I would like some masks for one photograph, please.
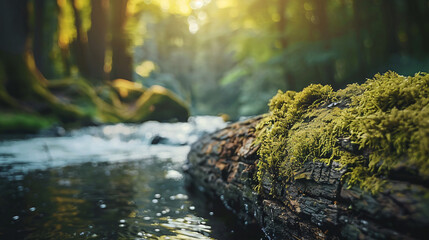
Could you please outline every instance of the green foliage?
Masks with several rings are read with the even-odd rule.
[[[199,75],[219,78],[214,88],[211,84],[202,84],[192,89],[199,92],[201,88],[212,88],[215,95],[225,92],[225,87],[235,87],[237,83],[243,87],[236,90],[236,94],[228,96],[231,103],[240,100],[236,112],[250,115],[264,112],[265,108],[254,103],[279,89],[288,90],[297,90],[313,83],[329,84],[336,89],[344,87],[349,83],[361,81],[377,72],[385,72],[388,68],[407,75],[419,71],[427,71],[427,47],[423,44],[428,40],[423,40],[429,31],[427,21],[417,21],[427,14],[426,1],[370,1],[366,0],[342,1],[337,0],[317,1],[268,1],[254,0],[244,1],[230,0],[228,1],[213,1],[194,13],[196,17],[199,11],[207,13],[207,20],[200,24],[200,29],[195,35],[198,54],[211,60],[207,62],[198,59],[194,61],[195,70]],[[216,56],[212,56],[213,49],[209,46],[222,43],[226,46]],[[235,64],[221,61],[231,53]],[[220,104],[209,106],[214,110],[227,108]],[[202,78],[190,79],[195,87]],[[194,101],[205,101],[206,99],[196,96]],[[411,13],[409,9],[420,9]],[[213,74],[222,71],[219,75]]]
[[[101,85],[102,81],[120,78],[133,79],[147,86],[161,85],[174,92],[191,104],[194,114],[215,114],[226,112],[234,118],[244,115],[253,115],[266,112],[266,105],[258,103],[267,100],[278,89],[295,91],[313,83],[329,84],[335,89],[343,87],[348,83],[362,80],[376,72],[383,72],[390,68],[404,74],[428,69],[429,63],[427,58],[429,51],[426,43],[429,38],[428,9],[426,0],[407,1],[331,0],[318,1],[314,0],[249,0],[245,1],[233,0],[204,1],[184,0],[131,0],[121,1],[99,0],[58,0],[36,5],[37,1],[31,0],[28,8],[32,11],[28,26],[29,46],[33,46],[37,67],[46,78],[86,77],[96,85]],[[150,76],[140,74],[138,69],[141,62],[153,62],[157,67]],[[2,35],[17,38],[19,32]],[[127,74],[117,74],[116,69],[121,69]],[[4,11],[15,15],[15,11]]]
[[[237,81],[237,79],[241,78],[247,74],[246,70],[242,68],[235,68],[237,69],[232,69],[230,72],[226,73],[226,76],[220,80],[220,81],[222,85],[226,85],[231,83],[235,81]]]
[[[350,186],[357,184],[366,191],[375,193],[388,186],[389,178],[393,171],[400,169],[416,174],[420,179],[429,180],[429,74],[419,73],[412,77],[403,77],[391,71],[383,75],[377,74],[374,78],[361,85],[354,84],[341,91],[333,92],[329,86],[311,85],[298,93],[290,91],[285,93],[279,92],[269,103],[270,113],[258,126],[258,137],[255,143],[262,143],[259,152],[262,160],[258,164],[257,178],[261,186],[266,176],[280,184],[286,184],[299,178],[299,170],[306,161],[318,161],[329,164],[333,161],[339,162],[341,166],[348,169],[344,178]],[[352,145],[358,146],[361,152],[358,153],[352,149],[341,148],[338,142],[340,138],[345,139]],[[329,106],[332,102],[343,106],[341,108]]]
[[[427,70],[429,66],[428,55],[429,24],[426,17],[429,13],[426,0],[409,1],[329,0],[322,1],[310,0],[267,0],[249,0],[245,1],[231,0],[205,1],[183,0],[132,0],[120,1],[56,0],[38,6],[34,0],[29,2],[33,17],[29,17],[28,45],[33,47],[37,68],[47,78],[87,77],[95,85],[102,85],[102,81],[120,78],[133,79],[147,86],[160,85],[172,91],[191,105],[193,114],[213,114],[226,113],[235,119],[243,115],[254,115],[266,112],[266,101],[279,89],[296,91],[310,84],[329,84],[335,89],[343,87],[348,83],[362,80],[376,72],[383,72],[390,68],[404,74]],[[5,24],[15,30],[4,34],[3,43],[15,43],[14,39],[20,36],[19,27]],[[139,69],[142,62],[150,62],[157,66],[150,74],[141,74]],[[1,91],[0,99],[8,105],[18,105]],[[17,9],[4,13],[17,15]],[[84,112],[95,111],[90,105]],[[14,46],[5,44],[4,49]],[[21,87],[20,92],[29,88]],[[114,98],[109,96],[108,102]]]

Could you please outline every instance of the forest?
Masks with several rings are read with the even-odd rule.
[[[188,239],[192,240],[287,239],[427,239],[429,229],[429,0],[2,0],[0,4],[0,199],[0,239]]]
[[[336,90],[350,83],[361,83],[377,74],[391,70],[406,75],[429,70],[429,1],[425,0],[248,0],[81,0],[22,0],[0,2],[1,23],[0,28],[0,106],[2,114],[0,118],[0,131],[34,131],[55,124],[74,126],[122,122],[140,122],[148,120],[183,121],[190,115],[223,115],[232,119],[268,112],[267,102],[279,90],[299,90],[312,83],[330,84]]]

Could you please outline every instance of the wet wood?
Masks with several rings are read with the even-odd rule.
[[[233,124],[217,132],[203,137],[193,145],[188,156],[187,172],[190,179],[190,184],[217,198],[221,199],[227,207],[234,211],[245,223],[257,223],[262,227],[267,235],[274,239],[424,239],[429,236],[429,199],[427,194],[429,190],[426,186],[404,181],[393,181],[393,186],[387,190],[375,195],[363,192],[357,187],[348,189],[341,179],[347,171],[335,162],[329,166],[323,163],[310,161],[304,164],[303,168],[295,175],[295,181],[284,187],[273,185],[271,179],[264,179],[262,193],[258,194],[254,189],[256,183],[254,176],[259,157],[257,154],[258,146],[252,145],[255,138],[255,126],[262,118],[257,117]]]

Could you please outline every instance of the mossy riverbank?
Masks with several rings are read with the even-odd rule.
[[[67,128],[74,128],[92,124],[128,122],[136,123],[150,120],[165,121],[186,121],[190,115],[188,104],[166,88],[154,85],[148,89],[141,84],[123,79],[100,82],[95,85],[88,80],[77,76],[59,79],[46,79],[37,68],[32,54],[28,50],[21,53],[12,53],[0,50],[0,133],[35,133],[43,129],[55,126],[63,126]]]
[[[0,100],[0,133],[35,133],[56,126],[62,126],[66,128],[74,128],[88,125],[125,122],[136,123],[152,120],[163,121],[186,121],[189,116],[189,110],[186,103],[176,96],[170,91],[160,86],[154,86],[147,89],[139,84],[122,79],[118,79],[109,84],[95,87],[90,85],[85,79],[63,79],[61,80],[51,80],[41,87],[45,93],[29,99],[19,99],[9,96],[5,89],[0,89],[0,93],[13,100],[14,105],[6,104]]]

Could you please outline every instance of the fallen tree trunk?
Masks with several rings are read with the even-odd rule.
[[[254,146],[255,134],[255,127],[262,117],[257,117],[233,124],[217,132],[203,137],[193,145],[188,156],[187,172],[191,179],[190,183],[214,197],[218,197],[246,223],[258,223],[269,237],[273,239],[422,239],[429,236],[429,202],[428,197],[429,189],[424,183],[412,181],[409,177],[393,179],[389,188],[373,195],[362,190],[357,186],[350,188],[342,180],[347,168],[341,168],[336,161],[329,165],[315,161],[306,161],[293,181],[286,186],[281,186],[274,181],[267,180],[262,182],[262,189],[258,192],[254,190],[258,184],[255,173],[260,158],[257,153],[259,146]],[[346,149],[350,147],[345,142],[339,142]]]

